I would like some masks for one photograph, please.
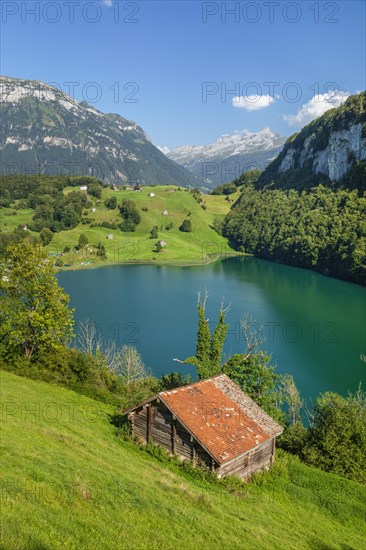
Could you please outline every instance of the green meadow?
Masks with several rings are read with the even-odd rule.
[[[102,199],[88,196],[93,206],[83,212],[89,223],[79,223],[74,229],[55,233],[52,241],[48,246],[49,252],[53,254],[61,253],[67,245],[72,250],[63,257],[66,269],[89,268],[95,266],[129,262],[179,264],[201,264],[226,255],[237,254],[230,246],[227,239],[218,234],[212,227],[215,221],[223,220],[231,205],[223,195],[202,195],[205,209],[199,204],[188,190],[172,186],[146,186],[140,191],[103,189]],[[141,222],[136,228],[136,232],[123,232],[119,229],[91,226],[105,222],[116,225],[123,221],[118,208],[111,210],[107,209],[104,204],[105,199],[115,195],[118,206],[125,198],[135,202],[141,217]],[[16,215],[12,215],[13,209],[3,208],[0,223],[1,231],[11,231],[20,225],[30,223],[33,215],[33,210],[18,210]],[[87,236],[90,245],[102,242],[106,249],[107,260],[97,258],[95,251],[91,245],[78,252],[73,250],[81,233]],[[192,224],[192,232],[186,234],[178,229],[186,218],[190,219]],[[157,240],[166,241],[165,249],[158,253],[155,247]],[[154,226],[158,226],[158,240],[150,238],[150,232]],[[68,187],[63,192],[75,191],[74,187]],[[240,194],[236,193],[230,197],[235,200]],[[166,229],[169,224],[173,225],[171,230]],[[154,193],[155,197],[149,197],[149,193]],[[108,235],[113,235],[113,239],[108,239]]]
[[[229,489],[182,470],[174,464],[161,462],[137,446],[118,437],[112,419],[115,412],[112,408],[63,388],[1,372],[2,407],[1,412],[1,491],[2,495],[0,548],[4,550],[66,550],[171,549],[302,549],[364,549],[366,501],[364,487],[358,484],[304,465],[283,452],[278,452],[272,471],[257,475],[244,489]]]

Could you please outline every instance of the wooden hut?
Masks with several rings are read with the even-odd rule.
[[[234,475],[244,478],[263,468],[267,468],[273,463],[275,455],[275,439],[284,430],[229,378],[224,373],[199,382],[160,393],[126,411],[132,427],[132,432],[144,442],[152,441],[183,459],[190,459],[196,464],[208,467],[220,477]]]

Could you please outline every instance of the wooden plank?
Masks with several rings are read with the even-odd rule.
[[[152,429],[153,409],[152,405],[151,403],[147,405],[148,409],[147,416],[147,434],[146,438],[147,442],[150,442],[151,441]]]
[[[172,453],[175,454],[176,452],[176,427],[175,418],[173,417],[171,425],[172,433]]]

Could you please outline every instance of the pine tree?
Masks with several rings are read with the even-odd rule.
[[[196,355],[179,362],[196,366],[199,379],[204,379],[219,374],[222,369],[222,360],[223,348],[225,341],[227,331],[229,326],[225,321],[227,309],[220,308],[218,323],[213,333],[211,333],[205,311],[207,296],[207,292],[205,298],[202,303],[199,293],[197,306],[198,316],[198,327],[197,336]]]
[[[226,313],[221,306],[219,314],[219,319],[211,340],[211,367],[212,371],[215,371],[214,374],[219,374],[222,369],[222,359],[223,347],[225,342],[226,336],[229,326],[225,321],[225,315]]]
[[[196,357],[197,363],[203,367],[209,370],[210,358],[211,336],[208,321],[205,317],[205,301],[202,305],[200,299],[197,306],[198,314],[198,330],[197,334]]]

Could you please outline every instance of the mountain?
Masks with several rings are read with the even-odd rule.
[[[168,157],[192,172],[201,182],[201,186],[211,189],[220,184],[225,183],[239,177],[242,172],[254,168],[262,169],[277,156],[285,142],[286,138],[272,132],[268,127],[256,133],[247,130],[234,134],[224,134],[213,143],[208,145],[190,146],[180,146],[171,151],[165,147],[161,149]]]
[[[194,177],[186,170],[169,159],[154,146],[145,132],[134,122],[126,119],[117,114],[104,114],[85,102],[79,103],[61,91],[42,82],[4,77],[0,77],[1,118],[0,129],[0,148],[2,168],[2,173],[36,173],[80,175],[94,175],[107,183],[124,184],[122,183],[173,184],[184,186],[195,185]]]
[[[366,92],[348,98],[342,106],[331,110],[308,125],[299,133],[289,138],[282,152],[265,170],[254,185],[243,186],[241,196],[232,207],[223,224],[222,233],[240,251],[254,254],[259,257],[287,264],[314,270],[324,274],[352,281],[366,286],[366,110]]]
[[[278,187],[288,187],[311,186],[318,182],[337,182],[346,177],[346,173],[355,168],[355,163],[366,161],[366,91],[356,95],[350,96],[340,107],[332,109],[306,126],[298,133],[289,138],[280,154],[266,169],[261,176],[258,182],[259,188],[271,183]],[[360,178],[364,177],[360,172]]]

